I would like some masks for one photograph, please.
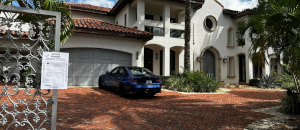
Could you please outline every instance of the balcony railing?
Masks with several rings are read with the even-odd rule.
[[[145,26],[145,31],[153,33],[155,36],[164,36],[164,28],[154,27],[149,26]]]
[[[179,30],[171,29],[170,32],[170,37],[179,38],[184,38],[184,35],[185,31],[183,30]]]

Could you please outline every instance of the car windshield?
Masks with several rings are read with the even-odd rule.
[[[128,67],[128,68],[132,75],[153,75],[153,73],[149,70],[145,68],[133,67]]]

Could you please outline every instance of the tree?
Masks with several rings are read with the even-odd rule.
[[[186,70],[190,70],[190,45],[191,29],[191,2],[190,0],[186,0],[185,3],[186,7],[185,12],[185,46],[184,63],[184,69]]]
[[[41,9],[45,10],[61,12],[61,18],[62,22],[61,27],[61,32],[60,36],[61,44],[64,44],[68,39],[71,34],[73,29],[74,29],[74,25],[72,17],[71,12],[68,7],[68,6],[64,0],[0,0],[0,2],[4,5],[12,4],[15,6],[19,7],[23,7],[33,9]],[[51,19],[52,17],[47,16],[43,16],[25,15],[20,14],[22,15],[18,16],[18,19],[22,20],[25,22],[29,22],[34,19],[38,18],[40,20]]]
[[[255,13],[249,17],[249,18],[244,24],[239,26],[237,30],[238,35],[237,36],[239,42],[243,41],[244,32],[245,33],[247,29],[249,32],[248,34],[251,39],[252,44],[249,50],[249,54],[252,59],[254,63],[262,64],[266,63],[266,55],[264,54],[269,54],[269,51],[274,51],[277,56],[277,62],[279,62],[281,56],[286,62],[287,66],[289,66],[289,71],[293,76],[295,87],[293,91],[300,92],[299,80],[300,70],[300,21],[299,17],[300,11],[300,0],[259,0],[259,6],[253,9]],[[254,60],[259,58],[263,60]]]

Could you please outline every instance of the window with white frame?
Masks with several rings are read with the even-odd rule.
[[[228,76],[230,77],[234,77],[235,75],[235,68],[234,70],[235,66],[234,57],[228,57]]]
[[[229,47],[233,47],[234,45],[234,32],[232,27],[231,26],[228,30],[228,45]]]

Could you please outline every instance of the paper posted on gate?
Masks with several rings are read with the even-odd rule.
[[[68,77],[69,56],[69,53],[51,52],[43,52],[42,64],[41,81],[41,89],[67,89]]]

